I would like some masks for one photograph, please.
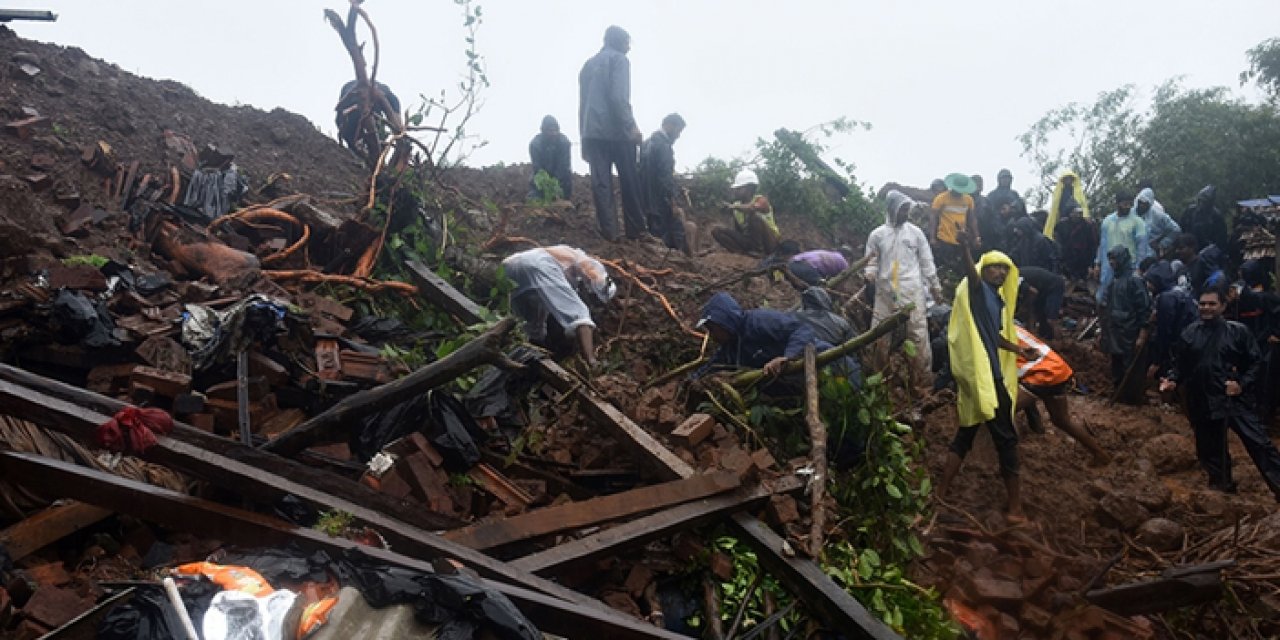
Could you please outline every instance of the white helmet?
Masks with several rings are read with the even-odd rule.
[[[750,169],[743,169],[737,173],[731,188],[737,188],[749,185],[758,185],[758,179],[756,173]]]

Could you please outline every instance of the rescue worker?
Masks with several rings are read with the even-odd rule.
[[[510,305],[513,313],[524,320],[524,330],[532,343],[546,346],[548,342],[547,324],[549,319],[567,336],[575,339],[578,353],[591,365],[596,364],[593,342],[594,323],[585,300],[589,299],[602,304],[610,301],[616,292],[616,286],[599,261],[579,249],[564,245],[531,249],[511,255],[503,261],[504,272],[516,285],[510,296]]]
[[[1126,248],[1130,259],[1127,266],[1131,269],[1151,254],[1145,223],[1140,216],[1134,215],[1133,197],[1122,191],[1115,196],[1117,210],[1106,216],[1101,225],[1097,256],[1094,263],[1094,276],[1099,276],[1099,286],[1096,296],[1099,304],[1106,304],[1104,297],[1113,278],[1122,274],[1114,272],[1109,259],[1111,249],[1120,245]]]
[[[642,141],[642,135],[636,123],[630,101],[630,64],[627,57],[631,41],[629,34],[619,26],[611,26],[605,31],[603,48],[585,63],[579,75],[580,98],[579,105],[579,124],[583,158],[590,166],[593,200],[600,232],[609,242],[618,240],[612,169],[616,166],[619,178],[625,235],[629,240],[641,240],[647,232],[640,201],[637,161],[637,147]]]
[[[1149,243],[1152,249],[1151,255],[1166,257],[1171,254],[1176,237],[1183,231],[1174,219],[1166,213],[1162,206],[1155,198],[1153,190],[1149,187],[1141,190],[1136,198],[1133,213],[1143,219],[1147,229]]]
[[[958,236],[963,233],[980,246],[981,242],[977,222],[976,205],[972,195],[978,187],[970,176],[958,173],[951,173],[943,180],[947,190],[936,196],[931,205],[933,215],[929,238],[939,261],[946,265],[954,265],[961,255]]]
[[[994,221],[990,230],[980,230],[985,242],[984,246],[1003,251],[1007,249],[1007,240],[1008,225],[1011,220],[1018,219],[1026,216],[1026,209],[1025,204],[1018,192],[1011,188],[1013,180],[1011,172],[1007,169],[1001,169],[997,175],[997,188],[989,192],[986,196]]]
[[[1006,519],[1014,524],[1025,522],[1022,507],[1017,448],[1017,435],[1014,425],[1014,398],[1017,393],[1017,354],[1022,353],[1027,360],[1035,360],[1040,354],[1018,346],[1014,318],[1018,281],[1018,269],[1008,257],[999,252],[986,252],[975,266],[971,259],[968,236],[962,234],[960,238],[967,274],[957,287],[947,334],[952,373],[957,383],[957,409],[960,425],[949,449],[937,495],[944,498],[966,455],[972,447],[979,426],[985,424],[992,435],[1008,496]]]
[[[1018,376],[1020,385],[1017,402],[1017,410],[1027,411],[1028,423],[1039,423],[1040,419],[1036,404],[1037,400],[1043,402],[1054,425],[1072,437],[1088,450],[1092,456],[1091,466],[1102,466],[1110,463],[1111,458],[1088,432],[1087,428],[1071,415],[1068,403],[1067,394],[1072,387],[1074,372],[1065,360],[1047,345],[1039,340],[1029,331],[1019,326],[1017,330],[1019,345],[1022,349],[1017,358]],[[1036,358],[1027,357],[1034,351]]]
[[[678,208],[675,204],[677,189],[674,177],[674,158],[673,145],[680,137],[686,126],[684,119],[677,113],[671,113],[664,118],[660,127],[642,144],[640,156],[640,171],[642,203],[650,233],[663,241],[667,247],[689,253],[683,221],[676,213]]]
[[[1255,406],[1257,414],[1264,427],[1271,427],[1278,385],[1280,364],[1276,360],[1277,345],[1280,345],[1280,296],[1271,288],[1271,273],[1261,261],[1247,260],[1240,268],[1243,286],[1236,304],[1238,322],[1246,326],[1254,337],[1262,357],[1262,366],[1255,388]]]
[[[852,250],[847,247],[841,247],[840,251],[821,250],[819,249],[796,253],[789,256],[788,268],[791,273],[810,286],[817,286],[827,279],[831,278],[845,271],[849,266],[848,258]],[[784,241],[779,247],[788,242]]]
[[[559,184],[562,199],[568,200],[572,199],[572,183],[571,150],[572,144],[567,137],[562,134],[557,119],[548,114],[542,120],[539,133],[530,142],[529,151],[532,170],[528,199],[543,199],[550,195],[541,192],[536,183],[536,177],[540,171],[544,171]]]
[[[773,209],[767,197],[757,192],[758,186],[758,179],[755,172],[749,169],[745,169],[738,172],[731,186],[734,202],[726,206],[733,214],[733,228],[723,227],[711,230],[713,238],[727,250],[735,253],[750,254],[772,254],[782,238],[774,217]]]
[[[1085,281],[1089,275],[1098,244],[1098,230],[1091,220],[1083,217],[1083,209],[1077,206],[1072,208],[1065,219],[1057,223],[1053,236],[1059,244],[1064,274],[1073,281]]]
[[[340,98],[335,108],[336,114],[335,123],[340,141],[353,151],[358,151],[357,146],[361,142],[358,138],[360,133],[362,93],[355,91],[358,81],[353,79],[344,84],[340,91]],[[385,106],[375,95],[370,111],[388,119],[399,116],[401,104],[397,97],[386,84],[377,81],[375,85],[378,93],[386,100]],[[378,141],[375,134],[373,141]]]
[[[1055,186],[1048,215],[1043,228],[1044,235],[1051,239],[1056,239],[1056,234],[1059,223],[1070,215],[1076,208],[1080,208],[1080,216],[1086,220],[1090,219],[1089,206],[1082,186],[1077,175],[1072,171],[1066,171],[1061,176]]]
[[[1152,324],[1155,328],[1150,333],[1149,365],[1147,371],[1147,377],[1154,380],[1160,373],[1169,369],[1173,363],[1173,348],[1182,332],[1198,318],[1198,310],[1196,301],[1187,290],[1175,286],[1176,280],[1172,267],[1168,261],[1158,261],[1142,275],[1153,298],[1154,318]]]
[[[1025,293],[1025,301],[1019,303],[1019,308],[1029,310],[1031,318],[1034,322],[1035,332],[1045,339],[1054,339],[1056,331],[1056,324],[1059,319],[1065,293],[1064,278],[1053,271],[1034,266],[1024,267],[1019,263],[1021,278],[1020,293]]]
[[[1116,245],[1108,254],[1108,261],[1116,274],[1102,297],[1104,308],[1101,314],[1103,325],[1101,340],[1102,350],[1111,356],[1111,370],[1114,387],[1119,390],[1132,364],[1142,356],[1147,337],[1147,328],[1151,315],[1151,301],[1147,286],[1134,270],[1128,248]],[[1136,390],[1125,390],[1120,399],[1132,403],[1138,403],[1142,400]]]
[[[931,379],[931,350],[925,347],[930,343],[926,319],[927,303],[926,293],[931,294],[934,301],[942,301],[942,294],[931,248],[923,231],[907,220],[909,212],[917,204],[910,198],[895,189],[886,194],[886,222],[872,231],[866,242],[866,255],[870,258],[864,270],[864,277],[875,285],[875,296],[872,325],[875,326],[908,304],[914,305],[907,323],[907,334],[916,347],[915,366],[917,387],[928,387]],[[889,338],[884,338],[877,344],[878,360],[883,361]]]
[[[1198,294],[1208,288],[1220,288],[1226,284],[1225,272],[1223,266],[1226,260],[1226,254],[1215,244],[1210,244],[1200,249],[1200,240],[1192,233],[1183,233],[1176,238],[1174,246],[1175,255],[1181,263],[1181,268],[1175,270],[1179,286],[1190,292],[1192,296],[1198,298]]]
[[[843,317],[835,313],[830,295],[823,287],[813,286],[802,292],[802,309],[794,314],[799,319],[811,328],[818,340],[837,346],[854,338],[855,334],[849,322]]]
[[[1227,438],[1228,429],[1237,434],[1268,487],[1280,503],[1280,453],[1269,439],[1254,413],[1252,386],[1257,384],[1262,364],[1262,358],[1255,340],[1244,325],[1224,319],[1225,297],[1220,289],[1208,289],[1199,296],[1199,319],[1184,331],[1177,344],[1175,362],[1161,382],[1161,392],[1170,392],[1183,387],[1187,415],[1195,435],[1197,456],[1212,488],[1226,492],[1235,492]]]
[[[1057,273],[1059,259],[1057,245],[1040,231],[1042,226],[1030,217],[1022,217],[1015,221],[1009,229],[1008,255],[1020,268],[1035,267]]]

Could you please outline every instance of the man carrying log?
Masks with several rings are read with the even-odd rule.
[[[524,320],[524,329],[531,342],[543,346],[556,343],[548,340],[548,319],[566,335],[576,339],[576,349],[591,366],[595,364],[593,333],[595,326],[585,299],[606,303],[616,294],[616,286],[600,262],[579,249],[563,245],[532,249],[514,254],[503,261],[505,273],[517,286],[511,293],[510,302],[513,313]]]
[[[1184,394],[1187,414],[1195,435],[1197,456],[1214,489],[1230,493],[1237,491],[1232,475],[1227,436],[1228,430],[1235,431],[1269,488],[1280,503],[1280,453],[1269,439],[1254,410],[1252,392],[1261,371],[1262,357],[1255,339],[1244,325],[1224,319],[1225,297],[1221,290],[1210,288],[1199,295],[1199,320],[1185,329],[1175,346],[1176,359],[1159,386],[1162,392],[1171,392],[1181,387],[1190,391]]]

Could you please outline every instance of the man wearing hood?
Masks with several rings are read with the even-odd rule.
[[[591,365],[595,364],[593,333],[595,326],[585,299],[606,304],[616,292],[616,287],[599,261],[579,249],[564,245],[532,249],[511,255],[503,261],[504,273],[517,285],[510,295],[510,305],[513,313],[524,320],[524,329],[531,342],[541,345],[548,344],[547,326],[549,318],[568,337],[575,338],[578,352]]]
[[[571,142],[562,134],[557,119],[550,115],[543,117],[539,134],[532,139],[529,145],[529,151],[532,169],[528,199],[540,199],[551,195],[540,192],[535,181],[539,172],[544,171],[558,182],[562,199],[571,200],[572,193]]]
[[[1147,371],[1148,378],[1154,379],[1160,372],[1167,371],[1173,362],[1173,347],[1184,329],[1197,319],[1198,312],[1196,301],[1187,290],[1175,286],[1176,278],[1171,264],[1167,261],[1158,261],[1146,271],[1143,277],[1149,292],[1153,296],[1154,318],[1154,330],[1149,352],[1151,364]]]
[[[1176,345],[1176,359],[1161,382],[1161,392],[1170,392],[1183,387],[1187,415],[1195,434],[1197,456],[1214,489],[1226,492],[1235,492],[1227,438],[1228,429],[1235,431],[1268,487],[1280,502],[1280,455],[1259,422],[1252,406],[1253,388],[1260,375],[1262,358],[1255,340],[1245,326],[1224,319],[1225,298],[1220,289],[1209,289],[1199,296],[1199,319],[1184,331]]]
[[[969,237],[962,234],[960,240],[967,274],[957,287],[947,334],[952,373],[957,383],[957,410],[960,426],[950,446],[937,494],[943,500],[973,443],[979,426],[985,424],[990,432],[999,458],[1000,469],[1008,495],[1007,518],[1012,524],[1025,521],[1021,504],[1017,448],[1017,434],[1013,423],[1014,399],[1017,395],[1017,354],[1034,361],[1039,356],[1033,349],[1019,347],[1014,319],[1018,282],[1018,269],[1008,257],[999,252],[986,252],[975,266],[971,258]]]
[[[1009,248],[1008,243],[1009,223],[1026,216],[1026,207],[1018,192],[1011,188],[1013,174],[1007,169],[1000,169],[997,178],[998,187],[986,195],[988,213],[985,225],[983,219],[979,219],[979,229],[984,241],[984,247],[1005,251]]]
[[[930,293],[935,301],[941,301],[942,297],[931,247],[923,231],[906,219],[916,202],[898,190],[890,190],[886,196],[886,222],[871,232],[866,243],[866,254],[870,259],[864,271],[865,278],[875,284],[875,298],[872,322],[874,326],[908,304],[914,305],[907,326],[908,335],[916,347],[914,362],[918,378],[916,384],[921,387],[928,385],[931,378],[931,353],[927,346],[930,342],[925,314],[927,310],[926,292]]]
[[[810,327],[818,340],[834,345],[839,345],[856,337],[853,329],[845,318],[835,313],[830,295],[823,287],[811,286],[802,292],[802,309],[794,314],[799,319]]]
[[[1114,271],[1109,258],[1114,247],[1123,247],[1127,249],[1129,270],[1151,253],[1145,222],[1138,216],[1133,214],[1133,199],[1131,195],[1121,192],[1116,195],[1117,210],[1106,217],[1102,222],[1097,256],[1094,263],[1095,271],[1100,271],[1099,289],[1096,295],[1099,304],[1107,304],[1105,296],[1113,277],[1123,275]]]
[[[1120,244],[1112,248],[1106,256],[1115,275],[1109,283],[1104,296],[1102,350],[1111,356],[1111,367],[1114,386],[1118,391],[1131,365],[1140,354],[1146,340],[1146,328],[1151,316],[1151,300],[1146,284],[1136,275],[1128,248]],[[1135,392],[1131,398],[1126,392],[1125,402],[1138,402]]]
[[[1177,285],[1191,293],[1194,298],[1208,288],[1222,287],[1226,282],[1224,266],[1226,259],[1225,253],[1215,244],[1209,244],[1198,250],[1201,241],[1192,233],[1184,233],[1175,238],[1174,249],[1175,255],[1182,264],[1180,269],[1176,269]]]
[[[1098,246],[1098,230],[1091,220],[1084,218],[1081,207],[1073,207],[1064,219],[1057,223],[1053,237],[1060,246],[1063,272],[1072,280],[1082,281],[1088,278]]]
[[[1041,233],[1041,227],[1031,217],[1023,217],[1016,220],[1011,226],[1010,240],[1007,244],[1007,254],[1020,268],[1037,267],[1054,272],[1058,271],[1058,246]]]
[[[1227,226],[1223,214],[1215,207],[1216,193],[1216,187],[1209,185],[1203,188],[1198,192],[1194,201],[1184,213],[1181,227],[1184,231],[1197,237],[1202,248],[1210,244],[1215,244],[1220,248],[1227,248],[1228,234]]]
[[[667,247],[690,253],[687,246],[683,221],[677,216],[675,202],[677,191],[674,175],[674,158],[673,145],[680,137],[686,126],[684,119],[678,113],[671,113],[664,118],[659,129],[652,134],[642,145],[640,159],[640,175],[643,186],[642,201],[650,231],[654,235],[664,241]]]
[[[1139,192],[1135,202],[1133,214],[1143,219],[1147,229],[1149,242],[1155,255],[1163,257],[1170,255],[1175,238],[1182,232],[1181,227],[1164,210],[1161,204],[1155,199],[1154,191],[1148,186]]]
[[[1090,211],[1084,191],[1077,175],[1071,171],[1065,171],[1059,179],[1055,187],[1047,219],[1042,231],[1047,238],[1054,239],[1059,221],[1065,219],[1074,209],[1079,208],[1082,216],[1085,220],[1090,220]]]
[[[694,374],[697,378],[722,367],[762,369],[766,377],[776,377],[789,359],[801,357],[807,345],[814,344],[820,353],[834,345],[818,339],[808,324],[791,314],[768,309],[743,310],[734,298],[726,292],[717,292],[705,305],[697,328],[706,330],[718,347],[706,365]],[[846,357],[832,366],[839,366],[856,386],[860,381],[860,372],[856,360]]]
[[[642,141],[642,135],[636,124],[630,101],[631,86],[629,61],[626,55],[630,48],[630,35],[619,26],[610,26],[605,32],[603,48],[585,63],[579,75],[580,94],[579,119],[583,158],[590,166],[593,199],[600,233],[612,242],[618,239],[612,172],[615,165],[618,172],[626,238],[634,240],[641,239],[647,232],[640,201],[637,165],[637,147]]]

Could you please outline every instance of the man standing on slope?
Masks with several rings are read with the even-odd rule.
[[[1122,246],[1127,249],[1130,260],[1128,264],[1131,269],[1152,254],[1145,223],[1141,217],[1135,213],[1132,195],[1122,192],[1115,195],[1117,210],[1106,217],[1102,222],[1098,248],[1094,263],[1094,273],[1100,272],[1099,288],[1095,296],[1099,304],[1107,304],[1105,297],[1113,277],[1123,274],[1115,274],[1108,258],[1113,247]]]
[[[642,144],[640,160],[640,176],[642,184],[642,202],[650,232],[665,242],[666,246],[688,253],[683,220],[676,215],[675,199],[677,192],[674,176],[674,157],[673,144],[678,140],[686,126],[684,119],[677,113],[671,113],[664,118],[660,127]]]
[[[608,240],[616,241],[618,237],[612,182],[612,168],[616,166],[619,177],[625,232],[628,239],[641,239],[647,231],[640,203],[636,150],[643,138],[635,120],[630,102],[630,65],[626,55],[630,47],[630,35],[619,26],[610,26],[605,32],[603,49],[585,63],[579,75],[580,92],[579,119],[583,158],[590,166],[593,199],[600,233]]]

